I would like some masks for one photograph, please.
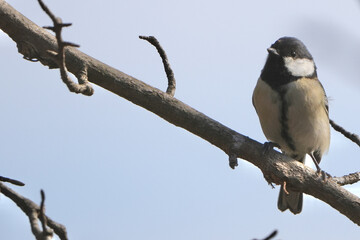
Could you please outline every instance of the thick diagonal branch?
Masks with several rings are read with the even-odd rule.
[[[89,81],[142,107],[152,112],[170,123],[185,129],[202,138],[222,150],[228,155],[231,154],[233,161],[235,156],[247,160],[259,168],[268,179],[277,184],[281,184],[286,181],[288,187],[311,195],[329,204],[360,226],[360,198],[349,192],[330,179],[324,182],[313,170],[273,150],[263,155],[263,145],[237,132],[208,117],[200,112],[158,89],[152,87],[81,52],[76,49],[69,49],[66,53],[66,65],[69,71],[76,74],[81,70],[82,63],[86,63]],[[2,0],[0,0],[0,28],[10,36],[16,43],[26,41],[34,49],[43,65],[52,63],[47,58],[47,50],[56,48],[55,38],[31,22]]]

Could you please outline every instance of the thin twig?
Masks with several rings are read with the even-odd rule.
[[[342,177],[333,177],[332,180],[336,182],[338,184],[342,186],[345,185],[353,184],[359,181],[360,181],[360,172],[357,172],[353,173],[346,175]]]
[[[139,36],[139,38],[147,41],[154,46],[155,46],[162,60],[167,77],[168,81],[168,87],[166,91],[166,93],[172,96],[176,95],[175,94],[176,84],[176,82],[173,71],[172,70],[166,54],[159,42],[154,36]]]
[[[57,60],[60,70],[62,80],[67,86],[70,91],[76,93],[80,93],[84,95],[91,96],[94,91],[92,87],[86,78],[82,77],[82,81],[80,79],[78,84],[72,81],[67,74],[67,70],[65,62],[65,47],[80,47],[79,45],[69,42],[63,41],[61,33],[63,27],[68,27],[72,25],[71,23],[62,23],[62,20],[54,15],[50,10],[43,2],[42,0],[38,0],[39,4],[46,14],[50,17],[53,22],[54,26],[43,27],[54,32],[57,40],[58,48],[58,54],[51,51],[47,52],[51,55]]]
[[[346,137],[355,143],[360,147],[360,137],[357,135],[353,133],[347,131],[342,127],[337,124],[332,120],[330,118],[330,123],[331,125],[334,129],[335,130],[341,133]]]
[[[0,181],[5,182],[6,182],[19,186],[24,186],[25,184],[23,182],[13,179],[1,176],[0,177]]]
[[[42,211],[40,207],[32,201],[22,196],[11,189],[4,184],[0,182],[0,192],[7,197],[13,201],[29,218],[32,232],[36,237],[39,240],[49,239],[49,233],[41,230],[38,225],[39,219],[39,213]],[[48,217],[44,213],[43,217],[46,222],[48,227],[52,229],[55,233],[62,240],[68,240],[65,226],[55,222]],[[42,204],[44,204],[45,198],[42,198]]]
[[[270,235],[263,239],[264,240],[270,240],[276,236],[277,234],[277,230],[274,230]],[[256,240],[258,239],[254,239],[252,240]]]
[[[41,195],[41,200],[39,216],[39,220],[41,221],[42,227],[42,235],[46,237],[52,237],[53,235],[53,231],[48,228],[47,225],[47,219],[45,215],[45,194],[43,190],[40,191]]]

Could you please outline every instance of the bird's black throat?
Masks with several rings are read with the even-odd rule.
[[[261,73],[261,79],[267,83],[273,89],[278,92],[280,91],[281,87],[282,86],[291,82],[301,79],[303,77],[295,76],[294,76],[286,69],[284,61],[282,57],[271,54],[269,54],[265,65]],[[316,71],[314,71],[313,75],[306,77],[312,78],[316,78],[317,76]]]

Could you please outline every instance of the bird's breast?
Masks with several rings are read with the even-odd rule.
[[[278,92],[273,90],[266,82],[259,78],[253,93],[253,104],[255,108],[258,115],[263,132],[267,139],[280,145],[280,146],[284,144],[281,135],[281,124],[280,120],[281,114],[281,100],[280,96]]]
[[[284,86],[284,90],[283,101],[286,107],[288,133],[294,141],[297,152],[305,153],[309,153],[315,150],[320,150],[321,153],[326,152],[329,146],[330,140],[330,131],[328,113],[326,107],[326,95],[320,83],[317,79],[302,78]]]
[[[326,96],[320,82],[315,79],[302,78],[282,86],[279,90],[275,90],[262,80],[259,79],[253,93],[253,103],[259,117],[262,129],[267,139],[280,145],[281,149],[289,154],[294,153],[304,155],[318,149],[322,153],[328,149],[330,137],[330,133],[328,116],[326,108]]]

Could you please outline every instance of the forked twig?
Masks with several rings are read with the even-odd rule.
[[[4,184],[0,182],[0,192],[4,195],[10,199],[28,216],[30,223],[32,232],[37,240],[44,240],[51,239],[52,231],[53,230],[57,236],[58,235],[61,240],[68,240],[67,233],[65,226],[55,222],[51,219],[45,215],[44,205],[45,197],[42,190],[42,197],[41,204],[42,206],[40,207],[32,201],[22,196],[11,189]],[[41,230],[38,224],[40,219],[43,229]],[[45,227],[48,226],[49,228]]]
[[[45,12],[49,16],[53,22],[54,26],[47,26],[43,28],[48,29],[54,32],[56,36],[58,47],[58,52],[48,51],[48,53],[54,57],[58,63],[60,69],[61,77],[63,81],[67,86],[70,91],[76,93],[80,93],[84,95],[91,96],[94,91],[87,79],[87,75],[82,77],[80,80],[77,75],[79,83],[76,83],[71,80],[68,75],[66,66],[65,61],[65,47],[71,46],[72,47],[79,47],[79,45],[70,42],[66,42],[62,40],[61,32],[63,27],[68,27],[72,25],[71,23],[62,23],[62,20],[54,15],[50,10],[43,2],[42,0],[38,0],[41,7]]]

